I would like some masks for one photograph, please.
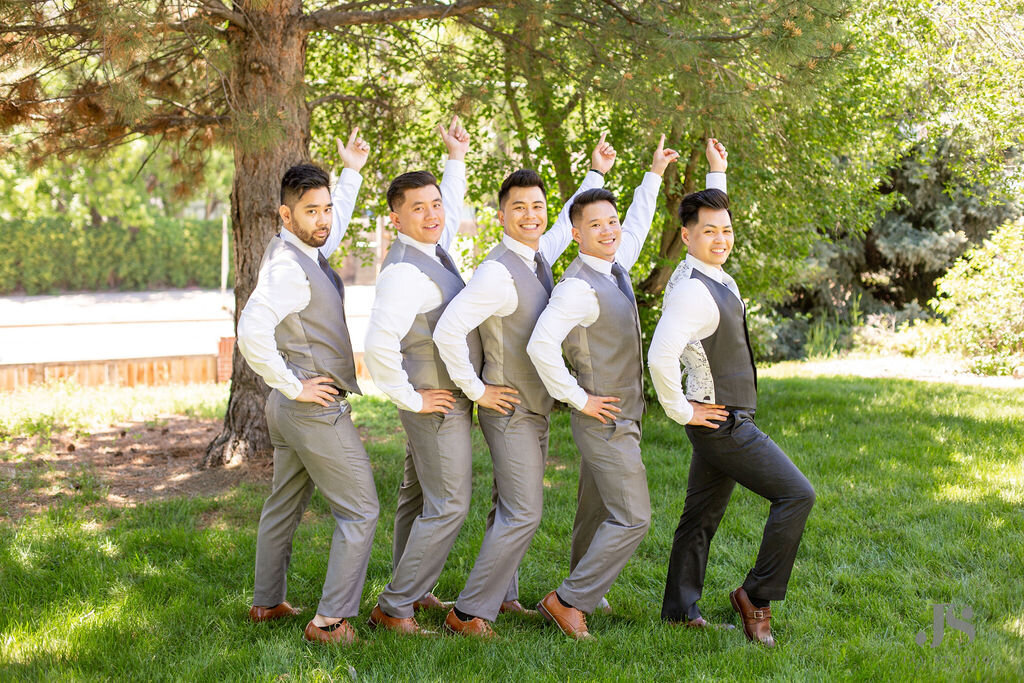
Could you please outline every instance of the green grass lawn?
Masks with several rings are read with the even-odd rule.
[[[367,446],[375,467],[381,514],[357,629],[364,642],[349,649],[307,645],[300,635],[319,598],[333,521],[318,494],[296,536],[288,600],[307,609],[303,616],[283,623],[255,625],[248,622],[257,521],[267,487],[245,485],[217,498],[178,499],[117,510],[72,496],[43,514],[0,525],[0,678],[232,680],[313,679],[491,680],[564,679],[1021,680],[1024,657],[1024,394],[906,381],[839,378],[785,378],[762,380],[758,423],[783,447],[818,490],[786,600],[773,605],[777,650],[747,645],[740,631],[703,633],[663,625],[658,618],[670,542],[682,507],[690,449],[684,433],[655,406],[645,421],[643,445],[654,510],[651,531],[608,594],[615,614],[591,617],[592,642],[573,643],[544,622],[504,615],[495,623],[502,640],[490,643],[446,637],[424,640],[371,632],[364,621],[389,576],[392,516],[401,472],[402,440],[395,409],[376,398],[355,402],[355,422],[371,431]],[[521,569],[522,602],[535,603],[567,573],[578,461],[565,411],[554,416],[544,519]],[[768,504],[738,487],[712,548],[702,609],[708,619],[737,623],[726,594],[741,583],[757,552]],[[476,430],[474,505],[435,592],[446,600],[457,596],[480,544],[490,491],[490,460]],[[931,637],[933,603],[972,608],[973,641],[947,627],[945,641],[936,648],[915,644],[922,629]],[[440,628],[443,614],[421,618],[426,627]]]

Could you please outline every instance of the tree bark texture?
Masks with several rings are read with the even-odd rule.
[[[229,43],[235,55],[228,88],[233,117],[246,123],[234,145],[235,172],[231,197],[235,266],[235,322],[256,285],[261,258],[270,239],[279,230],[280,180],[289,166],[309,160],[310,118],[303,90],[307,31],[300,29],[301,1],[283,0],[248,9],[246,30],[231,28]],[[228,409],[222,431],[209,445],[202,466],[207,467],[233,464],[255,457],[265,457],[272,452],[263,409],[269,389],[235,349]]]

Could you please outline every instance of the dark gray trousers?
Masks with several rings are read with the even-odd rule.
[[[770,601],[784,599],[791,572],[807,518],[815,500],[815,492],[807,479],[778,446],[755,425],[753,410],[736,409],[718,428],[687,426],[686,432],[693,446],[693,451],[683,512],[676,530],[670,557],[662,614],[663,619],[675,621],[700,617],[697,603],[702,593],[710,544],[723,516],[734,486],[738,483],[772,502],[756,562],[743,583],[743,588],[753,598]]]

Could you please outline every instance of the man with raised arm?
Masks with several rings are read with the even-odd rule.
[[[535,171],[522,169],[509,174],[498,192],[499,217],[505,236],[480,265],[468,285],[450,302],[435,329],[434,340],[451,377],[468,398],[478,403],[478,418],[491,454],[494,471],[494,503],[480,551],[465,586],[445,623],[446,629],[458,634],[488,637],[494,635],[490,625],[500,612],[527,612],[519,602],[516,573],[541,518],[544,469],[548,445],[549,415],[553,402],[526,356],[526,344],[538,317],[546,305],[554,283],[550,265],[561,255],[571,240],[567,205],[560,213],[552,229],[547,232],[547,203],[543,181]],[[603,176],[614,163],[615,151],[603,134],[591,157],[592,169],[585,177],[579,191],[603,185]],[[479,328],[484,357],[482,373],[473,366],[467,335]]]
[[[812,485],[782,450],[753,423],[756,406],[756,373],[746,325],[745,307],[735,282],[722,268],[735,242],[728,197],[724,193],[708,190],[687,195],[680,204],[681,236],[688,253],[672,275],[665,291],[663,312],[649,348],[649,363],[654,386],[667,416],[684,426],[693,449],[683,511],[674,536],[661,615],[665,621],[706,627],[697,604],[702,593],[710,543],[723,516],[736,482],[772,502],[757,559],[741,587],[730,593],[731,604],[741,616],[746,638],[771,648],[775,643],[770,628],[770,600],[783,600],[806,520],[816,498]],[[682,386],[681,362],[687,370],[686,391]]]
[[[406,172],[393,180],[387,192],[390,218],[398,233],[382,265],[366,337],[364,360],[375,383],[395,404],[407,436],[404,477],[399,490],[393,546],[393,575],[370,615],[370,625],[408,634],[423,634],[414,616],[414,609],[451,608],[431,593],[468,512],[472,488],[471,403],[453,383],[438,356],[431,335],[446,305],[466,286],[447,251],[458,231],[466,185],[464,160],[470,138],[455,116],[448,129],[437,126],[449,154],[441,184],[427,171]],[[466,341],[475,367],[480,368],[480,340],[475,329]]]
[[[574,526],[572,555],[576,560],[567,578],[538,604],[539,611],[575,640],[590,637],[584,614],[594,611],[645,535],[651,519],[645,469],[640,454],[640,423],[644,410],[640,324],[629,272],[639,257],[652,223],[664,169],[678,158],[678,152],[665,148],[662,134],[649,171],[637,189],[625,220],[620,226],[614,194],[599,188],[580,193],[569,207],[573,238],[580,244],[580,255],[569,265],[539,319],[526,350],[551,396],[570,404],[573,436],[581,456],[577,517]],[[720,157],[710,140],[707,155]],[[563,348],[576,376],[563,362]]]
[[[316,166],[301,164],[288,169],[282,180],[280,214],[284,229],[270,240],[261,263],[257,285],[240,315],[237,330],[239,351],[271,388],[265,409],[274,453],[274,475],[271,493],[263,506],[257,540],[254,596],[249,618],[258,623],[299,614],[286,600],[286,579],[294,532],[316,486],[325,498],[336,521],[322,595],[316,614],[303,631],[307,641],[350,644],[357,639],[348,619],[357,615],[378,514],[378,501],[370,464],[352,419],[347,394],[359,393],[351,344],[344,312],[344,286],[327,261],[348,227],[369,148],[354,129],[346,146],[339,145],[344,166],[332,201],[328,175]]]

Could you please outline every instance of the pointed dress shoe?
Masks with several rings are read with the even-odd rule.
[[[769,647],[775,647],[775,642],[770,629],[771,607],[758,608],[752,604],[744,588],[742,586],[729,594],[730,601],[734,609],[742,618],[744,632],[748,640]]]
[[[378,604],[374,606],[368,621],[369,626],[373,628],[384,628],[405,635],[433,635],[433,633],[422,629],[413,617],[403,618],[392,617],[383,612]]]
[[[499,614],[506,614],[508,613],[519,614],[523,616],[537,616],[538,612],[535,610],[527,609],[517,600],[503,601],[499,609]]]
[[[493,630],[487,621],[479,617],[475,617],[469,621],[463,621],[458,618],[453,609],[447,614],[444,625],[445,632],[455,635],[470,637],[475,637],[485,639],[492,639],[497,638],[497,634]]]
[[[251,621],[258,623],[275,620],[298,615],[302,611],[294,608],[287,602],[283,602],[275,606],[271,607],[255,606],[254,604],[250,609],[248,614]]]
[[[316,642],[330,644],[341,644],[348,645],[359,641],[352,626],[347,620],[343,619],[340,621],[325,627],[320,627],[314,624],[312,620],[306,625],[303,635],[304,639],[311,642]]]
[[[451,610],[455,603],[445,602],[436,597],[432,592],[429,592],[418,600],[413,603],[413,611],[436,610]]]
[[[551,591],[537,606],[538,611],[547,619],[554,622],[567,636],[577,640],[588,639],[592,637],[588,630],[584,613],[575,607],[565,607],[559,600],[555,591]]]

